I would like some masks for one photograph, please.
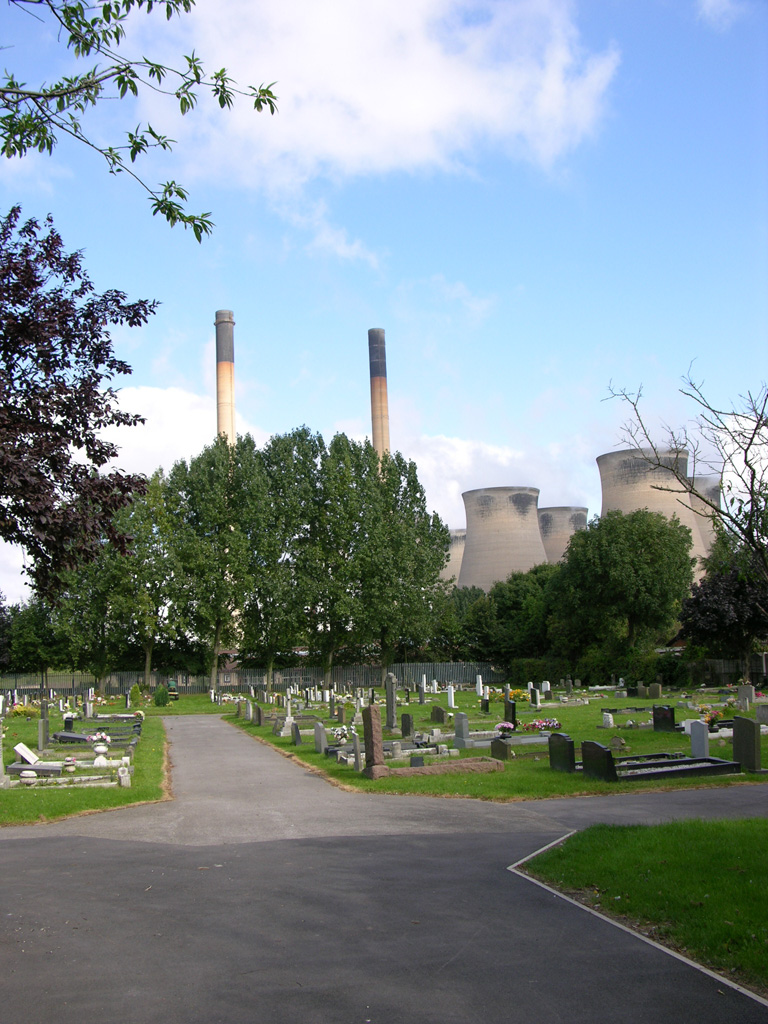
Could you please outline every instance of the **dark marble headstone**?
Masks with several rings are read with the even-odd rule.
[[[549,753],[550,767],[555,770],[563,772],[572,773],[576,771],[575,750],[575,743],[567,734],[557,733],[552,733],[549,738]]]
[[[761,768],[760,724],[756,721],[739,716],[734,716],[733,725],[733,759],[741,764],[742,771],[753,772],[759,772]]]
[[[291,733],[292,741],[294,745],[301,745],[303,741],[301,736],[299,724],[295,722],[291,726]]]
[[[386,708],[386,729],[392,729],[396,728],[396,717],[397,713],[396,706],[396,681],[395,677],[392,673],[388,673],[385,682]]]
[[[426,701],[426,697],[425,688],[423,684],[420,684],[418,689],[419,699],[419,704],[423,705]]]
[[[424,767],[424,757],[421,755],[410,755],[410,767]]]
[[[264,713],[262,709],[259,704],[255,704],[253,708],[253,721],[255,725],[260,726],[264,725]]]
[[[626,686],[627,698],[638,698],[638,686]]]
[[[401,734],[403,739],[412,737],[414,732],[414,716],[404,712],[401,716]]]
[[[380,710],[374,703],[365,707],[362,712],[364,735],[365,757],[366,764],[365,773],[371,777],[377,777],[376,768],[384,768],[384,758]]]
[[[594,741],[583,741],[581,748],[583,772],[585,776],[606,781],[617,781],[617,774],[611,750],[607,747]]]
[[[481,712],[486,713],[490,713],[490,700],[486,698],[481,698]]]
[[[571,694],[573,690],[573,682],[568,678],[565,682],[565,688],[566,694]]]
[[[517,723],[516,714],[516,701],[505,700],[504,705],[504,721],[512,724],[516,728]]]
[[[448,713],[446,709],[436,705],[431,710],[430,721],[440,724],[446,724],[448,721]]]
[[[675,732],[675,710],[673,706],[665,705],[654,705],[652,710],[653,716],[653,731],[671,732]]]
[[[490,747],[491,757],[500,760],[507,760],[514,757],[514,753],[509,742],[503,739],[495,738],[491,740]]]
[[[405,688],[405,702],[410,705],[410,692],[411,692],[409,688]]]

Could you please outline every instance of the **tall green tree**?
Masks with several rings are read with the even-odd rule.
[[[233,446],[221,435],[188,463],[182,460],[174,465],[168,479],[167,502],[174,538],[173,548],[179,567],[179,582],[176,595],[177,607],[193,637],[206,647],[213,689],[217,687],[219,655],[238,644],[240,633],[239,612],[245,605],[252,588],[253,566],[250,547],[254,532],[248,524],[253,517],[258,517],[264,493],[263,470],[251,436],[239,437]]]
[[[553,611],[550,623],[550,635],[564,654],[580,653],[596,644],[614,642],[623,648],[633,649],[642,642],[651,643],[673,627],[692,585],[694,560],[690,557],[691,533],[674,518],[669,520],[661,514],[642,509],[626,515],[618,511],[610,511],[601,518],[596,518],[572,537],[567,552],[551,585]]]
[[[264,489],[258,513],[250,516],[245,528],[251,557],[251,589],[242,613],[243,639],[241,653],[243,658],[265,666],[269,686],[276,657],[289,652],[307,638],[308,594],[313,590],[307,567],[315,561],[308,557],[315,519],[319,508],[319,466],[324,447],[322,438],[303,426],[288,434],[273,437],[259,454],[264,476]]]

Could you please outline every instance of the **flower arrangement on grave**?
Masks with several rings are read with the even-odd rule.
[[[87,738],[88,742],[95,744],[107,744],[111,743],[111,737],[104,730],[100,730],[95,733],[88,735]]]
[[[501,722],[494,726],[499,735],[499,738],[505,739],[511,737],[515,731],[515,727],[513,723],[509,722]]]
[[[336,740],[339,744],[343,744],[347,742],[348,736],[348,730],[346,726],[340,726],[334,730],[334,736]]]
[[[735,708],[737,704],[737,698],[734,696],[729,696],[724,702],[724,706],[727,708]]]
[[[557,730],[561,729],[561,723],[557,720],[553,718],[548,718],[544,719],[535,719],[530,722],[524,723],[522,727],[524,731],[528,731]]]
[[[509,691],[509,700],[515,702],[526,702],[530,700],[530,693],[526,690],[518,688]]]
[[[12,706],[11,715],[15,717],[24,717],[26,718],[39,717],[41,713],[40,708],[30,704],[19,703]]]
[[[145,717],[145,713],[141,710],[138,710],[133,713],[133,717],[139,720],[139,721],[143,721]]]
[[[719,719],[723,719],[724,715],[722,711],[714,709],[710,709],[703,719],[709,725],[716,723]]]

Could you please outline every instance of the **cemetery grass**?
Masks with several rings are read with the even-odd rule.
[[[765,818],[722,821],[686,821],[653,826],[592,826],[527,863],[525,871],[603,913],[619,919],[654,939],[727,976],[768,996],[768,859],[768,822]]]
[[[112,809],[138,803],[153,802],[166,799],[166,738],[162,722],[156,719],[146,719],[133,761],[134,769],[130,788],[115,787],[103,788],[76,788],[65,785],[53,786],[38,785],[31,787],[18,786],[8,790],[0,790],[0,826],[27,824],[51,821],[79,814]],[[3,743],[4,763],[9,764],[16,760],[13,747],[21,741],[36,751],[38,721],[9,717],[4,720],[6,733]],[[63,724],[58,713],[51,712],[51,732],[59,731]],[[56,754],[62,758],[72,751],[71,747],[60,746]]]
[[[504,770],[485,774],[456,774],[390,777],[373,781],[323,755],[315,753],[312,735],[306,735],[301,746],[295,746],[289,737],[281,738],[272,734],[271,725],[257,727],[230,713],[225,715],[228,720],[289,756],[297,758],[325,776],[332,783],[352,789],[372,792],[509,801],[592,795],[603,795],[689,788],[708,788],[760,782],[764,777],[746,775],[660,779],[651,782],[625,781],[609,783],[550,770],[546,738],[536,745],[515,747],[516,757],[504,764]],[[681,733],[659,733],[649,729],[602,729],[602,704],[612,708],[646,706],[648,711],[628,716],[643,721],[651,717],[653,701],[612,698],[584,706],[546,705],[538,712],[518,709],[518,721],[523,723],[537,717],[557,716],[562,730],[573,738],[578,748],[582,740],[594,740],[607,745],[615,735],[624,739],[629,749],[618,753],[690,752],[690,739]],[[471,730],[491,730],[503,717],[503,704],[491,704],[491,714],[481,714],[474,694],[459,692],[456,710],[468,713]],[[430,720],[432,704],[398,705],[398,715],[405,710],[414,715],[416,732],[424,732],[435,726]],[[732,742],[725,739],[723,747],[713,735],[711,745],[712,756],[732,759]],[[462,757],[491,757],[488,747],[462,751]],[[309,711],[325,724],[332,742],[333,722],[319,710]],[[768,736],[762,739],[762,763],[768,763]],[[407,767],[408,759],[399,762],[387,761],[388,767]],[[678,709],[678,719],[695,716],[693,712]],[[311,730],[310,723],[302,723],[302,729]],[[444,698],[433,703],[446,707]],[[384,739],[392,738],[385,728]],[[669,697],[669,703],[674,704],[677,698]],[[270,706],[262,705],[265,710],[274,711]]]

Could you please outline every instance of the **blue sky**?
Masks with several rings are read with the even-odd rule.
[[[485,0],[324,0],[199,0],[192,15],[168,24],[162,15],[135,17],[125,49],[171,61],[194,48],[210,69],[225,65],[240,83],[278,82],[279,115],[254,114],[245,101],[224,114],[206,100],[182,121],[160,97],[105,103],[85,122],[94,137],[114,144],[141,120],[179,140],[172,154],[145,159],[136,169],[150,182],[174,178],[190,188],[192,210],[212,210],[216,233],[203,243],[151,216],[145,194],[125,176],[107,176],[98,156],[65,141],[49,156],[0,163],[2,209],[19,202],[28,217],[51,214],[69,249],[82,249],[94,284],[163,303],[147,329],[115,334],[117,351],[134,369],[121,383],[123,405],[148,416],[146,428],[122,431],[120,467],[147,472],[196,453],[214,435],[214,310],[234,309],[238,428],[261,440],[304,423],[329,438],[338,429],[360,438],[370,434],[367,329],[386,330],[392,446],[416,461],[430,504],[452,528],[464,526],[461,491],[482,486],[521,485],[541,488],[540,505],[583,505],[601,511],[596,457],[620,445],[627,408],[607,398],[609,385],[643,389],[650,421],[683,424],[695,412],[677,391],[689,365],[715,403],[726,404],[765,379],[768,324],[768,5],[762,0]],[[13,8],[4,14],[4,64],[31,83],[72,69],[52,30]],[[0,550],[0,590],[18,600],[20,552]]]

